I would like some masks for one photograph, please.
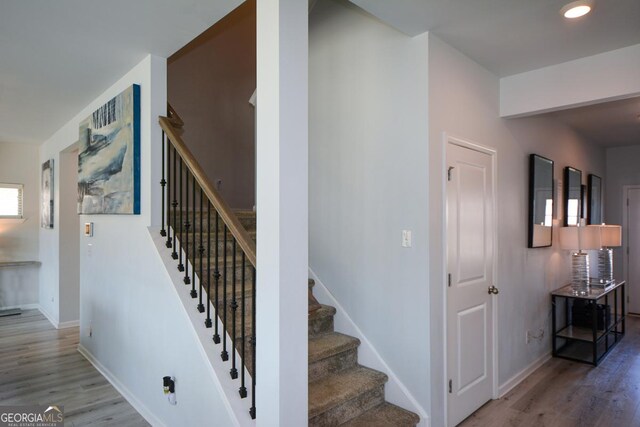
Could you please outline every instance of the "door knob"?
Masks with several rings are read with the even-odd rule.
[[[498,288],[494,287],[496,286],[490,285],[488,289],[488,294],[498,294],[499,292]]]

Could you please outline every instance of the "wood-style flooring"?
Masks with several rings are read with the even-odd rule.
[[[65,426],[129,426],[133,427],[149,425],[136,411],[77,350],[79,339],[79,327],[56,330],[38,310],[26,310],[20,316],[0,317],[0,406],[37,404],[46,405],[64,405]]]
[[[640,427],[640,317],[627,317],[625,337],[597,367],[554,358],[546,363],[501,399],[490,401],[463,422],[460,427],[592,427]]]

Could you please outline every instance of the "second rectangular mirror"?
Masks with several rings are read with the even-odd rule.
[[[582,175],[581,171],[572,167],[565,167],[564,172],[564,226],[577,226],[579,223],[581,215],[582,193],[581,183],[582,179]]]
[[[588,177],[588,205],[587,224],[592,225],[598,225],[602,223],[602,179],[596,175],[590,174]]]

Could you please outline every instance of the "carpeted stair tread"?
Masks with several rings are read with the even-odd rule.
[[[419,417],[415,414],[390,403],[386,402],[372,409],[371,409],[342,425],[345,427],[414,427],[419,421]]]
[[[316,336],[330,332],[333,332],[334,324],[334,316],[337,310],[333,307],[324,305],[320,305],[319,308],[309,313],[308,318],[308,335],[310,338]]]
[[[336,332],[331,332],[329,333],[310,338],[309,342],[308,352],[309,364],[343,352],[356,348],[360,345],[360,340],[356,338]]]
[[[335,407],[351,400],[368,391],[375,389],[384,385],[388,378],[384,373],[360,366],[321,378],[316,381],[309,383],[309,420]]]
[[[334,316],[336,314],[336,310],[334,307],[322,304],[321,303],[321,308],[318,310],[314,312],[309,314],[309,320],[312,320],[317,318]]]

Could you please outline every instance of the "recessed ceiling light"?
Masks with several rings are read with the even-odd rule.
[[[588,1],[580,1],[582,0],[572,2],[564,6],[560,11],[562,15],[566,18],[571,19],[577,18],[585,15],[591,11],[592,7],[592,3]]]

